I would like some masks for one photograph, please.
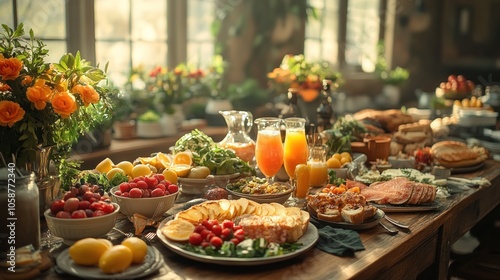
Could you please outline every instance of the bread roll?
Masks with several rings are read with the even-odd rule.
[[[347,222],[354,224],[359,224],[363,223],[364,219],[364,217],[363,206],[355,205],[347,205],[342,208],[341,213],[343,219]]]

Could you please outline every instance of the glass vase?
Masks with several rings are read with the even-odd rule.
[[[54,146],[47,146],[45,147],[39,146],[34,149],[34,157],[19,166],[19,168],[24,169],[35,174],[35,182],[39,191],[39,208],[40,216],[43,216],[44,211],[50,208],[50,203],[59,197],[61,189],[61,182],[58,175],[50,172],[51,157]]]

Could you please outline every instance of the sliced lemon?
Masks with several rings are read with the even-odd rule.
[[[164,175],[165,179],[166,180],[173,184],[177,184],[178,182],[178,176],[176,172],[174,170],[170,169],[166,169],[161,173]]]
[[[111,180],[116,174],[120,173],[124,175],[125,175],[125,173],[121,168],[115,167],[113,168],[106,173],[106,178],[107,176],[108,180]]]
[[[106,173],[113,168],[114,164],[112,160],[110,158],[106,158],[99,163],[98,163],[95,169],[101,173]]]
[[[157,158],[155,157],[139,157],[137,160],[141,163],[147,165],[149,164],[150,165],[156,166],[157,162]]]
[[[172,165],[173,157],[171,154],[167,154],[160,152],[159,151],[156,155],[157,164],[156,167],[162,169],[167,168]]]
[[[134,178],[142,176],[147,176],[151,175],[152,171],[151,170],[147,165],[143,164],[136,164],[132,170],[132,178]]]
[[[173,164],[176,165],[183,164],[191,166],[193,161],[192,160],[192,153],[188,151],[182,151],[184,152],[179,152],[174,155],[173,158]]]
[[[132,174],[132,170],[134,166],[130,161],[121,161],[121,162],[115,165],[115,167],[119,168],[123,170],[125,174],[130,176]]]
[[[190,165],[182,164],[177,164],[169,167],[169,169],[175,171],[178,177],[187,177],[191,169],[191,167]]]
[[[185,241],[189,240],[190,235],[194,232],[195,226],[191,223],[185,220],[181,219],[175,219],[166,223],[164,227],[160,230],[165,236],[166,237],[174,241]]]

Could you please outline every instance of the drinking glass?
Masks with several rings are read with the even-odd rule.
[[[305,133],[305,126],[306,120],[303,118],[292,118],[288,118],[284,119],[286,131],[284,146],[284,164],[285,170],[290,178],[290,184],[294,187],[295,173],[296,167],[300,164],[306,164],[307,162],[309,152],[308,151],[308,146]],[[296,189],[293,196],[297,199],[296,195],[297,191]]]
[[[255,120],[258,129],[257,132],[257,136],[255,152],[255,157],[258,168],[265,176],[269,183],[274,182],[274,177],[278,172],[283,164],[284,156],[283,144],[281,140],[280,129],[282,120],[274,117],[263,117]]]

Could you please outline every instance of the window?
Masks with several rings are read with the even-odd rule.
[[[65,0],[48,0],[44,1],[24,0],[19,0],[15,1],[0,1],[0,17],[2,20],[1,24],[7,24],[12,28],[19,23],[23,23],[26,35],[29,36],[29,30],[32,29],[37,37],[43,40],[50,52],[49,53],[48,61],[55,62],[65,53],[67,48],[66,39],[66,29],[65,20],[66,16],[65,9]]]
[[[123,84],[126,80],[131,68],[141,65],[147,69],[156,65],[173,66],[185,61],[205,65],[210,62],[214,49],[213,37],[210,32],[210,25],[214,16],[215,1],[201,0],[178,0],[174,1],[158,0],[93,0],[94,6],[90,6],[80,0],[48,0],[44,1],[26,0],[14,0],[10,1],[0,1],[0,17],[3,23],[12,27],[22,22],[25,26],[26,34],[31,27],[38,38],[42,39],[48,46],[50,55],[56,60],[67,51],[89,50],[87,55],[82,51],[82,56],[102,65],[109,61],[109,77],[117,85]],[[75,50],[71,50],[71,40],[77,40]],[[67,37],[66,25],[70,27],[72,37]],[[84,35],[72,35],[76,33],[96,35],[94,39]],[[92,29],[93,32],[85,33],[85,29]],[[87,22],[88,18],[94,18],[94,22]],[[85,20],[85,25],[80,23]]]
[[[324,59],[335,65],[345,72],[373,72],[375,68],[375,64],[377,57],[377,44],[381,35],[381,21],[379,15],[382,0],[340,0],[336,1],[328,0],[310,0],[310,5],[318,10],[319,20],[310,20],[306,28],[305,51],[306,56],[315,59]]]

